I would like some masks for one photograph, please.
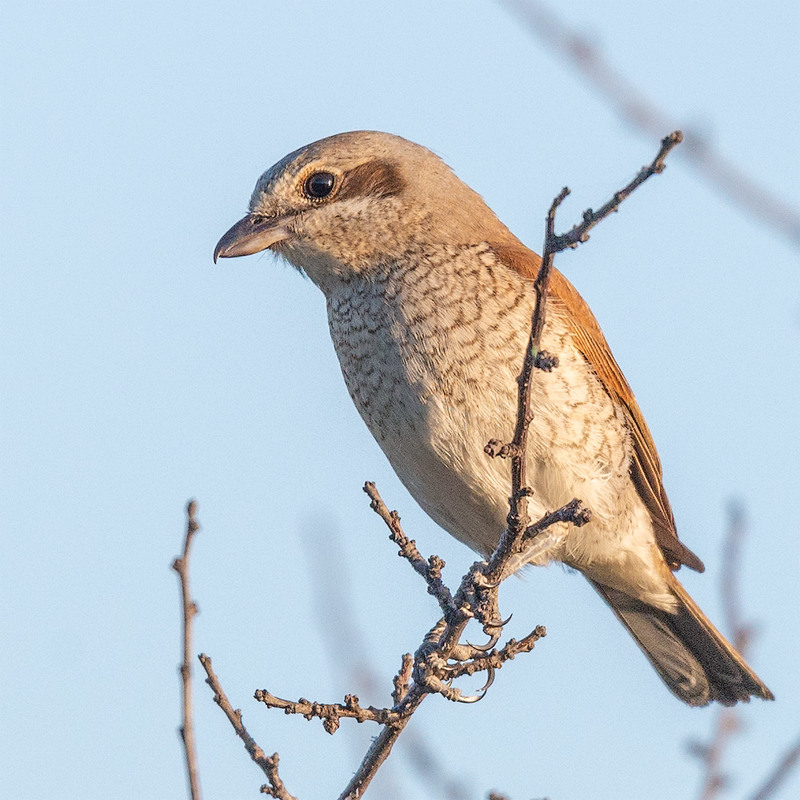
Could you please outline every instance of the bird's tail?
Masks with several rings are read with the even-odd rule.
[[[743,658],[711,623],[676,579],[672,588],[678,602],[677,613],[671,613],[652,607],[617,590],[592,582],[597,591],[603,596],[621,622],[625,625],[670,690],[683,701],[692,706],[703,706],[714,700],[728,706],[740,701],[749,701],[750,695],[766,699],[775,699],[770,691],[745,662]]]

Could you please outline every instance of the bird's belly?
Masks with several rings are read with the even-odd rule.
[[[628,476],[628,442],[622,421],[600,409],[579,423],[569,417],[542,385],[534,394],[534,416],[529,439],[528,481],[534,492],[528,503],[532,521],[578,497],[593,513],[593,522],[580,528],[564,524],[553,526],[546,545],[515,560],[514,569],[525,563],[544,565],[555,559],[579,570],[590,578],[667,609],[675,602],[664,585],[663,561],[654,539],[649,515]],[[415,392],[401,399],[398,391],[395,408],[404,408],[399,424],[388,426],[373,419],[367,422],[399,477],[426,513],[452,535],[486,557],[493,551],[506,524],[511,486],[510,461],[487,456],[483,447],[491,437],[510,442],[516,411],[515,392],[501,398],[489,392],[480,395],[473,407],[465,408],[448,404],[445,397],[428,395],[424,404]]]
[[[400,335],[379,315],[363,313],[345,320],[331,316],[331,331],[347,386],[354,403],[405,486],[424,510],[450,534],[485,556],[493,551],[505,526],[511,484],[509,461],[487,456],[483,449],[490,438],[511,441],[516,417],[516,378],[521,368],[527,332],[528,311],[522,311],[516,340],[493,343],[484,335],[482,346],[491,353],[490,359],[465,357],[466,334],[450,331],[446,340],[428,335]],[[534,492],[528,510],[534,520],[577,497],[593,512],[593,521],[581,528],[563,526],[555,548],[520,562],[543,563],[556,559],[575,567],[596,580],[643,598],[661,590],[659,558],[649,517],[629,477],[631,446],[623,417],[555,319],[547,328],[544,347],[559,356],[559,367],[550,373],[535,372],[531,406],[533,413],[528,449],[528,482]],[[637,575],[635,587],[617,578],[629,572]]]
[[[356,407],[400,479],[425,512],[450,534],[482,554],[488,554],[494,549],[505,525],[510,487],[510,472],[507,462],[489,459],[482,450],[489,438],[507,436],[510,429],[509,417],[498,427],[485,418],[478,419],[474,408],[455,403],[443,393],[437,380],[410,375],[405,360],[393,357],[390,346],[379,348],[379,355],[355,357],[351,350],[355,338],[349,337],[347,347],[337,347],[346,384]]]

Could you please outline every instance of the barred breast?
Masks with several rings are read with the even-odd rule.
[[[516,416],[516,379],[522,364],[535,298],[531,285],[499,262],[488,244],[457,250],[450,248],[409,254],[407,262],[389,264],[371,275],[341,284],[326,296],[330,330],[348,390],[358,410],[407,489],[427,513],[448,532],[485,556],[493,550],[505,525],[510,487],[509,463],[487,457],[483,449],[490,437],[510,441]],[[582,529],[571,529],[559,549],[535,561],[561,560],[598,579],[619,570],[619,558],[628,557],[652,561],[655,548],[650,520],[627,475],[632,450],[623,418],[572,343],[565,321],[552,310],[544,336],[544,348],[559,356],[559,367],[551,373],[536,373],[532,396],[533,419],[529,448],[529,478],[534,492],[530,512],[537,517],[577,496],[593,511],[594,521]],[[636,596],[661,589],[660,585],[648,589],[637,586]]]

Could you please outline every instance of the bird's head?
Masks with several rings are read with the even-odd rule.
[[[416,249],[437,246],[464,246],[486,241],[507,242],[515,239],[490,210],[480,196],[459,180],[445,163],[429,150],[393,134],[362,131],[334,135],[306,146],[284,157],[258,179],[250,201],[250,212],[219,240],[213,258],[242,256],[271,249],[308,274],[323,289],[333,281],[346,280],[358,274],[366,274],[377,265],[395,261]]]

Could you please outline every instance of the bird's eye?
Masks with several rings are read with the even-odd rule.
[[[332,173],[326,172],[317,172],[307,178],[304,185],[304,191],[307,196],[313,199],[321,199],[327,197],[333,190],[335,181],[335,177]]]

